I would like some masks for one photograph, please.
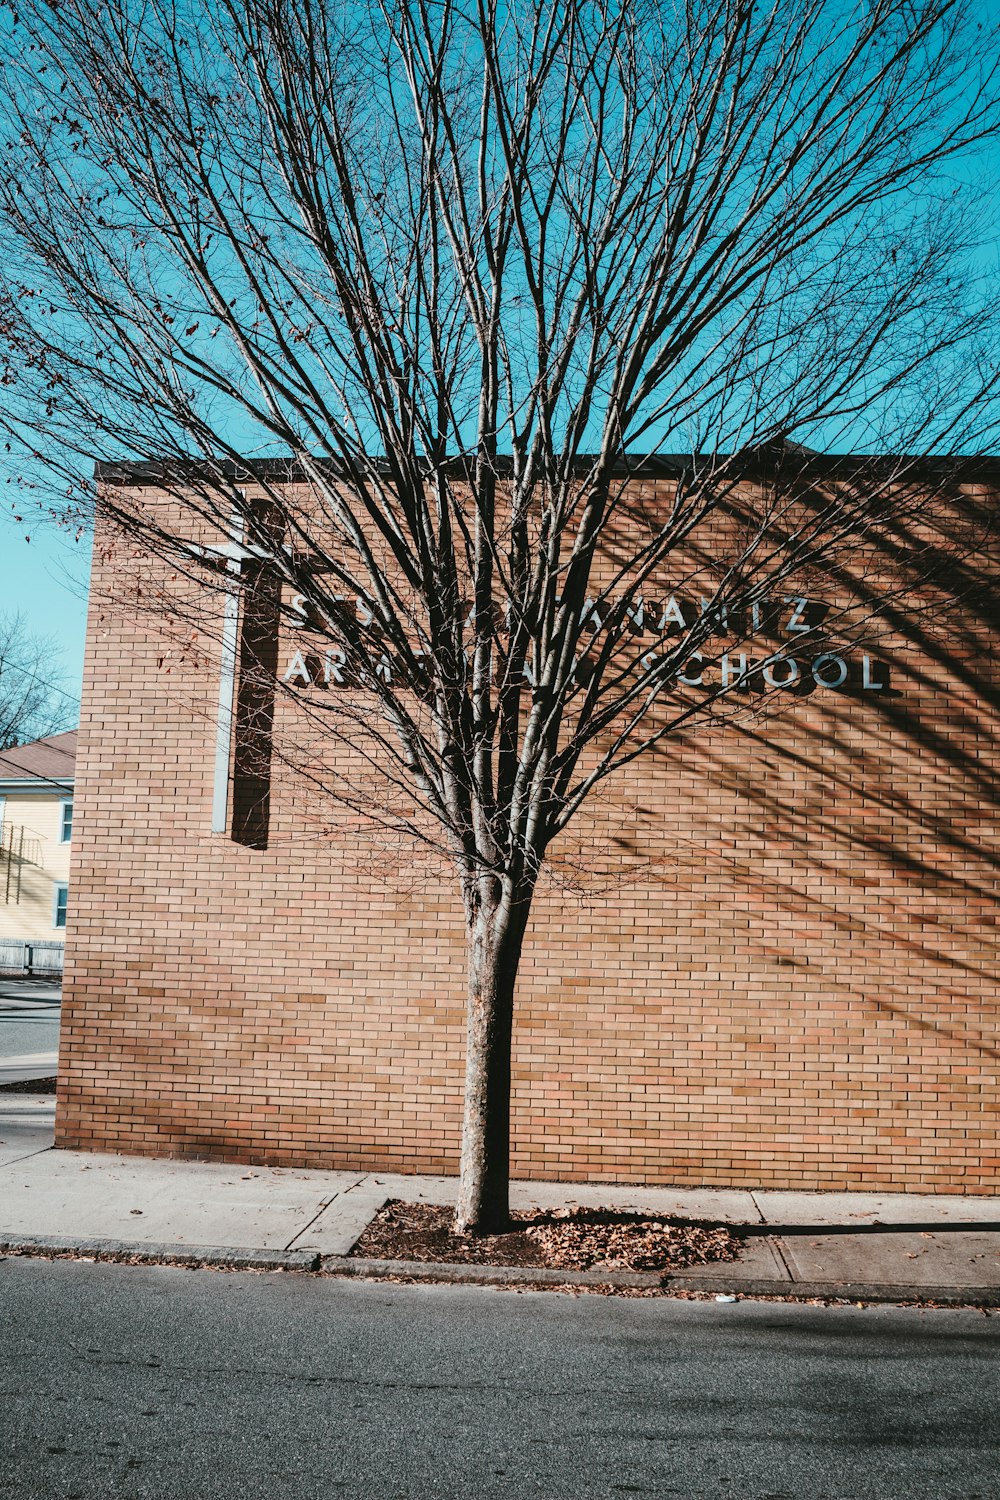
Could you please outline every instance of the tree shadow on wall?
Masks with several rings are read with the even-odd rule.
[[[655,853],[664,836],[653,805],[640,809],[640,830],[627,853],[633,872],[648,863],[649,877],[668,889],[717,903],[720,921],[745,924],[740,942],[747,975],[773,997],[807,997],[863,1017],[881,1016],[894,1034],[913,1027],[991,1063],[1000,1059],[996,1029],[1000,960],[996,915],[1000,883],[1000,679],[994,655],[1000,636],[1000,546],[987,499],[945,483],[908,513],[901,507],[861,547],[825,557],[816,571],[828,598],[850,597],[856,605],[823,631],[821,650],[870,651],[885,690],[863,690],[855,674],[837,689],[814,685],[801,694],[722,695],[688,725],[661,740],[651,752],[666,786],[684,786],[686,803],[669,836],[672,858]]]

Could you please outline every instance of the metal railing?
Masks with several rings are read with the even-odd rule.
[[[0,893],[5,904],[19,904],[21,900],[23,871],[26,865],[38,865],[41,859],[41,841],[35,832],[21,824],[15,824],[5,820],[0,828]]]

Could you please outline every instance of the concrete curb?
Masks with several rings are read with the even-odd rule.
[[[0,1233],[0,1255],[43,1256],[71,1255],[109,1261],[177,1265],[193,1267],[216,1267],[235,1270],[290,1270],[310,1272],[319,1270],[320,1256],[316,1252],[258,1250],[250,1251],[221,1247],[180,1247],[173,1245],[92,1238],[52,1236],[4,1236]]]
[[[668,1294],[675,1292],[732,1295],[749,1298],[771,1296],[795,1300],[821,1299],[889,1303],[905,1302],[938,1303],[951,1306],[1000,1307],[1000,1287],[923,1286],[853,1282],[798,1282],[782,1278],[743,1278],[734,1276],[664,1275],[656,1272],[574,1271],[546,1268],[489,1266],[470,1264],[367,1259],[358,1257],[323,1257],[320,1268],[325,1274],[370,1279],[404,1277],[409,1280],[445,1283],[505,1286],[597,1286],[662,1290]]]
[[[694,1277],[664,1277],[662,1284],[664,1292],[701,1292],[746,1297],[777,1296],[792,1300],[837,1300],[872,1303],[913,1303],[984,1308],[1000,1307],[1000,1288],[979,1286],[923,1285],[825,1281],[806,1281]]]
[[[404,1276],[410,1279],[452,1283],[471,1283],[497,1285],[565,1285],[569,1284],[653,1288],[659,1288],[663,1283],[662,1275],[653,1272],[601,1271],[573,1271],[539,1267],[507,1266],[404,1260],[384,1260],[342,1256],[324,1256],[319,1267],[326,1274],[371,1279]]]
[[[344,1256],[321,1256],[317,1251],[245,1251],[222,1247],[183,1246],[67,1236],[5,1236],[0,1232],[0,1256],[80,1257],[109,1262],[233,1270],[292,1271],[373,1280],[394,1278],[440,1284],[535,1288],[580,1286],[656,1290],[666,1293],[702,1293],[746,1298],[775,1297],[787,1300],[822,1300],[895,1304],[909,1303],[986,1308],[1000,1307],[1000,1286],[937,1286],[823,1281],[799,1282],[788,1279],[596,1270],[576,1271],[549,1268],[370,1259]]]

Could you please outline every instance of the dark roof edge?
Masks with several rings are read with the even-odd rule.
[[[790,447],[783,452],[765,449],[747,455],[745,461],[747,474],[773,467],[780,456],[801,475],[846,475],[860,470],[890,472],[905,467],[913,476],[950,477],[972,482],[976,478],[1000,480],[1000,455],[958,455],[947,457],[895,455],[817,454]],[[301,481],[305,476],[297,459],[263,458],[246,462],[160,459],[122,462],[98,460],[93,468],[96,482],[119,485],[153,484],[212,478],[235,483],[255,480],[273,483]],[[701,455],[656,454],[625,456],[615,463],[613,471],[616,475],[654,478],[675,476],[699,463]],[[583,473],[593,464],[594,455],[579,455],[573,471]],[[494,463],[499,474],[510,472],[512,460],[500,455]],[[333,473],[344,467],[340,460],[329,458],[318,461]],[[469,460],[455,459],[448,467],[458,477]],[[378,460],[381,471],[388,474],[387,461]]]
[[[22,776],[0,776],[0,788],[8,791],[17,790],[27,792],[50,793],[60,793],[73,790],[75,783],[75,776],[47,776],[40,774],[27,774]]]

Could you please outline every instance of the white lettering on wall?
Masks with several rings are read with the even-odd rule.
[[[880,680],[876,680],[873,674],[873,664],[870,655],[864,654],[862,658],[862,688],[871,691],[883,691],[887,685],[884,675]]]
[[[284,682],[293,684],[298,681],[305,686],[310,686],[312,682],[311,674],[301,651],[296,651],[283,677]]]
[[[701,652],[693,652],[685,663],[684,668],[678,675],[677,680],[684,685],[699,686],[703,685],[704,676],[703,671],[699,671],[698,675],[694,676],[689,675],[687,671],[692,662],[703,663],[704,658]]]
[[[720,676],[722,688],[727,688],[745,680],[747,676],[747,657],[745,653],[738,653],[733,656],[724,653],[720,662]]]
[[[844,684],[848,675],[848,665],[844,657],[831,653],[822,653],[813,661],[812,674],[815,682],[820,686],[830,688],[838,688]]]
[[[666,602],[660,618],[658,628],[661,633],[666,631],[673,623],[683,630],[687,628],[687,622],[680,606],[675,596],[671,595]]]
[[[770,687],[790,687],[800,680],[800,671],[798,663],[794,658],[771,657],[763,665],[763,674],[764,680]],[[777,676],[776,672],[782,668],[786,671],[784,676]]]
[[[784,629],[790,633],[808,633],[812,627],[804,617],[808,606],[808,600],[803,597],[788,597],[785,602],[793,605],[793,609]]]
[[[340,648],[334,648],[327,651],[324,660],[324,683],[328,686],[331,682],[339,685],[344,684],[346,680],[343,669],[346,665],[346,653]]]
[[[868,654],[862,655],[860,675],[851,665],[850,655],[829,651],[804,659],[784,655],[780,650],[757,661],[751,660],[745,651],[728,651],[718,656],[705,650],[690,652],[676,673],[675,682],[686,687],[733,689],[793,689],[804,683],[832,691],[857,683],[866,692],[889,691],[888,668]],[[671,593],[663,602],[638,596],[628,604],[587,598],[582,613],[583,628],[595,633],[608,627],[612,617],[634,636],[653,631],[662,637],[689,630],[694,622],[695,603]],[[701,595],[697,602],[700,615],[715,635],[747,630],[749,634],[805,635],[815,628],[809,621],[810,600],[804,596],[785,596],[780,608],[774,601],[755,600],[733,621],[730,603]],[[281,680],[293,686],[346,686],[367,679],[368,685],[392,682],[397,664],[385,650],[372,664],[351,666],[349,646],[326,649],[321,663],[296,650]],[[635,669],[665,684],[668,659],[653,650],[640,655]],[[294,628],[307,628],[314,607],[308,596],[298,592],[291,598],[290,611]],[[377,628],[375,615],[363,596],[356,596],[353,601],[358,629],[367,633]],[[522,679],[535,688],[535,673],[526,661]],[[501,608],[509,624],[511,613],[509,600]],[[426,653],[416,650],[414,660],[421,663]],[[475,617],[473,608],[465,625],[470,628]],[[335,601],[347,603],[344,595],[335,595]]]

